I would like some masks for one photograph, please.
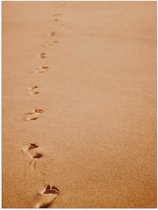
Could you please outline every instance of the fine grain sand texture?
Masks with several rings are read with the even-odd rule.
[[[49,201],[50,207],[156,207],[156,2],[3,2],[3,70],[2,74],[3,80],[3,139],[2,144],[3,160],[2,164],[3,174],[3,207],[24,208],[45,205],[37,202]]]

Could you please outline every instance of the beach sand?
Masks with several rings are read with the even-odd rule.
[[[67,208],[78,207],[156,207],[156,2],[2,2],[3,14],[3,70],[2,74],[3,84],[2,88],[3,100],[3,119],[2,160],[3,178],[2,204],[4,208],[20,208],[33,207],[36,203],[37,193],[47,184],[56,186],[61,191],[58,197],[51,203],[50,207],[55,208],[63,207]],[[30,158],[22,148],[30,143],[37,144],[37,148],[29,149]],[[43,154],[31,162],[31,158],[38,153]]]

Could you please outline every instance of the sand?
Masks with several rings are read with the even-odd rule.
[[[2,195],[3,207],[12,208],[20,208],[33,207],[36,202],[36,195],[46,184],[55,185],[60,191],[60,195],[51,203],[50,208],[70,207],[156,207],[156,2],[38,2],[3,2],[3,70],[2,74],[3,82],[3,133],[2,148],[3,190]],[[37,151],[43,156],[36,159],[36,165],[31,169],[29,156],[21,149],[31,143],[36,144],[40,147],[31,150],[35,156]],[[34,115],[35,120],[26,119],[26,115]],[[40,108],[44,112],[35,112]]]

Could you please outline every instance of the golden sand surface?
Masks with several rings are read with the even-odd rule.
[[[46,183],[60,188],[60,195],[49,206],[55,208],[64,207],[68,208],[75,207],[156,207],[156,2],[42,2],[2,2],[3,22],[3,69],[2,73],[3,85],[3,131],[2,148],[3,190],[2,194],[3,207],[12,208],[21,208],[32,207],[36,201],[36,196]],[[31,149],[26,146],[32,142]],[[32,164],[30,157],[34,158]],[[29,156],[25,152],[30,151]]]

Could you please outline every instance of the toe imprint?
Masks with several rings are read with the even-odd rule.
[[[36,112],[34,113],[43,113],[44,111],[45,110],[39,108],[32,111]]]
[[[29,149],[38,148],[39,146],[38,145],[34,143],[30,143],[29,145]]]
[[[57,190],[55,191],[59,192],[59,190],[56,186],[52,186],[51,189],[53,190]]]
[[[60,192],[58,188],[56,186],[52,186],[52,187],[49,185],[45,185],[43,189],[40,193],[43,194],[43,193],[46,194],[50,194],[48,193],[53,194],[58,194]]]

